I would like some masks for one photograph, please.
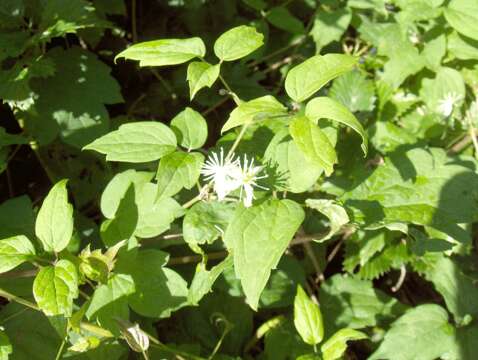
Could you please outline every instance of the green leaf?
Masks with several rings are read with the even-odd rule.
[[[423,79],[420,91],[420,95],[424,100],[430,110],[435,113],[440,114],[445,117],[453,114],[453,110],[460,107],[462,105],[465,95],[465,84],[462,75],[457,70],[447,67],[443,67],[438,70],[434,79]],[[457,99],[453,104],[452,113],[448,114],[444,113],[444,109],[440,106],[450,95]]]
[[[231,268],[233,265],[233,258],[230,254],[229,256],[218,264],[213,267],[209,270],[207,270],[205,264],[201,263],[197,265],[195,273],[189,289],[188,298],[188,302],[192,305],[197,305],[202,298],[208,293],[210,292],[214,283],[221,274],[227,269]]]
[[[34,257],[36,253],[33,245],[26,236],[22,235],[16,236],[0,240],[0,273],[8,271],[16,267],[24,262],[28,261]]]
[[[319,53],[322,48],[334,41],[339,41],[349,25],[352,17],[352,12],[347,8],[342,8],[334,10],[329,10],[322,7],[316,13],[312,29],[310,33],[316,45],[316,53]]]
[[[192,100],[199,90],[205,87],[211,87],[215,82],[218,78],[220,73],[220,64],[212,65],[206,62],[200,61],[196,61],[189,63],[187,71],[187,81],[189,82],[190,96],[190,100]]]
[[[374,109],[375,95],[374,82],[366,78],[361,72],[355,71],[351,71],[337,78],[332,85],[329,93],[330,97],[345,105],[351,112],[366,111],[371,111]]]
[[[154,318],[163,317],[168,317],[172,312],[186,305],[188,293],[187,284],[181,276],[172,270],[164,267],[168,259],[168,255],[161,251],[151,249],[147,250],[138,251],[134,258],[126,257],[117,261],[116,272],[131,275],[134,281],[135,287],[135,292],[129,296],[128,300],[130,305],[134,311],[141,315]]]
[[[329,239],[341,229],[343,225],[347,224],[349,222],[349,218],[344,208],[332,200],[322,199],[307,199],[305,202],[307,206],[314,209],[318,211],[324,215],[329,219],[330,225],[330,229],[327,235],[319,240],[322,242]]]
[[[464,0],[451,0],[445,9],[444,13],[445,17],[448,22],[454,29],[460,33],[473,39],[478,40],[478,3],[472,1]]]
[[[129,187],[132,183],[135,185],[135,189],[140,186],[140,184],[148,183],[153,177],[155,173],[149,172],[137,171],[130,169],[115,175],[110,181],[102,193],[100,204],[101,211],[106,218],[113,219],[117,210]]]
[[[25,115],[25,129],[41,144],[49,144],[58,134],[64,142],[77,148],[82,147],[108,132],[109,128],[109,115],[105,105],[123,102],[119,84],[110,74],[111,68],[101,61],[93,53],[76,46],[64,50],[60,47],[55,47],[46,54],[44,63],[49,67],[52,76],[45,78],[36,78],[30,81],[31,92],[35,93],[34,100],[34,105]]]
[[[311,349],[310,345],[304,343],[294,327],[292,320],[284,319],[280,322],[274,324],[275,326],[268,330],[265,335],[265,353],[267,359],[282,360],[298,359],[302,355],[310,353]]]
[[[250,124],[258,121],[265,120],[272,117],[284,115],[287,113],[287,108],[271,95],[267,95],[262,97],[251,100],[247,102],[243,102],[234,109],[230,114],[228,119],[224,125],[221,131],[223,133],[228,130],[241,125]]]
[[[296,116],[290,124],[289,131],[295,143],[300,150],[306,157],[306,158],[316,166],[321,166],[324,170],[326,175],[330,175],[333,171],[333,166],[337,160],[335,149],[328,138],[323,131],[308,118],[305,116]]]
[[[70,241],[73,233],[73,207],[68,201],[68,193],[66,188],[67,180],[61,180],[55,184],[46,197],[38,213],[35,225],[35,232],[46,252],[53,252],[57,253],[66,248]]]
[[[9,339],[13,349],[13,353],[10,359],[21,360],[37,360],[54,359],[57,353],[62,340],[43,313],[26,307],[16,303],[12,302],[3,306],[0,315],[0,320],[5,326],[4,330]],[[0,359],[4,360],[1,356]]]
[[[264,155],[264,160],[269,163],[269,167],[274,169],[278,178],[275,186],[279,189],[283,189],[296,193],[300,193],[310,189],[317,181],[323,172],[323,168],[310,161],[298,147],[290,136],[288,129],[284,129],[277,132],[269,144]]]
[[[324,318],[324,322],[326,331],[331,334],[336,330],[346,327],[357,329],[377,325],[379,316],[383,319],[394,317],[395,312],[402,310],[403,306],[396,300],[387,296],[379,290],[375,290],[371,281],[360,280],[350,275],[346,275],[336,274],[324,282],[320,288],[319,299]]]
[[[29,142],[28,141],[25,137],[20,135],[10,134],[6,132],[5,128],[1,127],[0,128],[0,148],[5,146],[21,144],[26,144]]]
[[[305,29],[303,23],[298,18],[291,14],[287,8],[282,6],[278,6],[272,8],[268,10],[265,17],[269,23],[280,29],[287,31],[293,34],[303,34]]]
[[[174,117],[170,124],[171,128],[175,133],[180,145],[189,150],[202,147],[206,141],[208,133],[207,122],[201,114],[194,110],[188,107],[187,106],[184,110]]]
[[[292,68],[287,74],[285,82],[285,89],[290,98],[297,102],[302,102],[311,96],[323,87],[329,81],[351,70],[357,62],[357,59],[349,55],[337,54],[328,54],[323,56],[319,55],[314,56],[306,60],[300,64]]]
[[[77,272],[75,266],[72,262],[63,259],[58,261],[54,266],[43,267],[36,276],[33,285],[33,295],[40,308],[47,316],[62,315],[66,317],[71,317],[73,306],[73,301],[78,295],[78,281]]]
[[[408,131],[408,130],[398,126],[391,122],[378,121],[368,128],[369,133],[372,134],[371,141],[374,148],[383,153],[387,153],[392,152],[401,146],[414,144],[418,142],[418,140],[414,133]]]
[[[417,359],[426,360],[431,360],[443,357],[450,352],[454,345],[455,332],[452,326],[448,322],[448,315],[442,307],[434,304],[427,304],[418,306],[409,310],[391,325],[378,349],[372,355],[369,360],[388,359],[395,359],[399,353],[400,359],[407,360]]]
[[[170,224],[177,218],[184,214],[184,209],[173,199],[169,197],[163,198],[156,200],[157,185],[150,183],[145,183],[140,185],[139,184],[136,194],[136,201],[138,209],[138,224],[136,229],[134,235],[141,238],[149,238],[157,236],[166,231],[170,228]]]
[[[222,61],[233,61],[245,57],[263,45],[264,36],[253,27],[244,25],[235,27],[225,32],[218,38],[214,44],[214,54]]]
[[[173,196],[183,188],[190,189],[196,184],[200,174],[201,167],[204,161],[204,156],[200,153],[194,153],[174,152],[163,157],[160,161],[156,177],[157,181],[157,199]]]
[[[8,337],[5,333],[4,331],[0,330],[0,360],[8,360],[9,356],[13,351],[12,346]]]
[[[324,118],[339,122],[351,128],[359,134],[362,138],[362,149],[365,155],[367,154],[367,136],[361,124],[347,108],[338,102],[328,97],[316,97],[307,103],[305,113],[308,118],[314,121]]]
[[[22,233],[29,238],[34,238],[34,231],[33,233],[35,219],[35,215],[32,209],[33,207],[30,199],[26,195],[14,198],[12,198],[0,204],[0,238],[12,237]]]
[[[272,269],[276,267],[283,253],[297,230],[304,219],[304,212],[298,204],[290,200],[277,200],[273,199],[265,202],[257,206],[246,208],[241,205],[238,206],[224,236],[224,240],[228,248],[233,250],[234,266],[237,276],[240,280],[249,304],[253,309],[257,309],[260,295],[267,283]]]
[[[133,45],[116,55],[115,62],[118,58],[122,58],[140,61],[139,66],[161,66],[182,64],[196,57],[201,58],[205,56],[206,51],[204,43],[201,39],[197,37],[182,39],[165,39],[143,42]]]
[[[473,279],[464,274],[457,264],[453,260],[443,255],[440,260],[434,264],[432,269],[426,274],[426,278],[433,283],[436,289],[443,297],[448,309],[454,315],[456,323],[460,324],[466,316],[472,316],[474,319],[478,314],[478,289],[473,283]],[[426,240],[431,241],[431,239]]]
[[[135,290],[135,284],[132,277],[126,274],[113,274],[106,284],[101,285],[97,287],[92,296],[90,305],[88,307],[86,313],[87,318],[91,320],[96,319],[102,326],[119,335],[119,329],[115,317],[124,318],[128,318],[129,315],[128,304],[127,300],[129,295],[134,294]]]
[[[174,133],[170,128],[163,124],[158,122],[135,122],[121,125],[118,130],[109,133],[101,137],[83,148],[85,150],[93,150],[105,154],[108,161],[120,161],[136,163],[148,162],[160,159],[161,157],[174,151],[176,147],[176,137]]]
[[[365,334],[356,330],[346,328],[338,331],[321,346],[321,350],[323,358],[323,360],[333,360],[342,359],[347,347],[347,341],[353,340],[357,340],[366,339],[367,337]]]
[[[447,48],[449,52],[457,58],[463,60],[474,60],[478,59],[478,40],[474,40],[463,36],[453,31],[447,38]]]
[[[183,221],[183,236],[185,241],[189,244],[193,246],[200,244],[211,244],[223,234],[234,212],[234,205],[230,203],[212,201],[212,202],[198,202],[187,211]]]
[[[322,316],[319,306],[310,299],[300,285],[297,288],[297,293],[294,302],[294,325],[301,336],[304,342],[310,345],[316,345],[320,343],[324,336],[324,330]]]
[[[368,226],[382,226],[393,223],[413,224],[430,226],[447,234],[453,239],[465,243],[471,240],[469,234],[456,224],[474,223],[478,208],[474,194],[478,184],[478,177],[473,170],[467,167],[465,162],[453,161],[458,158],[448,157],[444,150],[435,148],[424,149],[417,148],[404,152],[399,152],[390,157],[385,159],[385,164],[379,167],[369,176],[351,191],[346,193],[342,196],[341,201],[348,210],[353,221]]]

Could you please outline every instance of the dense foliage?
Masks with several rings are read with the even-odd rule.
[[[478,2],[474,0],[141,0],[0,0],[0,162],[0,359],[253,359],[274,360],[395,359],[399,360],[476,359],[478,352],[478,256],[475,225],[478,218]]]

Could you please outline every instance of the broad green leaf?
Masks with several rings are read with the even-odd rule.
[[[294,302],[294,324],[298,332],[301,336],[304,342],[310,345],[316,345],[320,343],[324,336],[324,330],[322,316],[319,306],[310,299],[301,286],[297,286],[297,293]]]
[[[361,124],[349,110],[342,104],[328,97],[317,97],[307,103],[305,113],[308,118],[314,121],[324,118],[339,122],[351,128],[359,134],[362,138],[362,149],[365,155],[367,154],[368,145],[367,142],[367,136]]]
[[[138,209],[138,224],[134,235],[141,238],[150,238],[161,234],[169,229],[172,222],[177,218],[183,215],[184,211],[183,209],[173,198],[167,197],[157,200],[156,199],[157,186],[152,183],[146,183],[139,185],[136,194],[136,201]]]
[[[475,1],[463,0],[451,0],[445,9],[444,13],[445,17],[448,22],[454,29],[460,33],[473,39],[478,40],[478,5]]]
[[[280,29],[287,31],[293,34],[303,34],[305,29],[303,23],[298,18],[291,14],[287,8],[282,6],[278,6],[272,8],[267,11],[265,17],[269,23]]]
[[[466,60],[474,60],[478,59],[478,40],[474,40],[463,36],[453,31],[451,34],[447,36],[447,48],[450,53],[454,56],[459,59]]]
[[[319,293],[319,299],[323,315],[326,332],[331,335],[336,330],[346,327],[357,329],[378,325],[378,315],[383,319],[392,318],[396,316],[396,312],[403,310],[403,306],[396,300],[383,293],[379,290],[375,290],[371,281],[360,280],[350,275],[345,275],[337,274],[326,280],[321,286]]]
[[[76,268],[74,264],[68,260],[61,259],[53,266],[43,267],[36,276],[33,285],[33,295],[40,308],[47,316],[62,315],[66,317],[71,317],[73,306],[73,301],[78,295],[78,278]]]
[[[37,360],[54,359],[57,353],[62,340],[43,313],[26,307],[20,304],[11,302],[2,307],[0,314],[0,321],[4,327],[4,331],[8,337],[12,346],[13,352],[9,359],[22,360]],[[1,356],[3,350],[0,350],[0,359],[5,360]]]
[[[455,241],[466,243],[471,240],[469,234],[457,224],[474,222],[478,212],[478,205],[475,200],[475,194],[478,184],[478,177],[474,171],[468,167],[466,163],[458,161],[459,158],[448,157],[444,150],[435,148],[430,148],[426,150],[416,148],[405,152],[401,152],[385,159],[385,164],[379,167],[369,176],[352,190],[342,196],[341,201],[348,210],[353,221],[368,226],[382,226],[393,223],[411,224],[430,226],[447,234]]]
[[[100,233],[103,243],[108,247],[114,246],[121,241],[130,239],[135,232],[138,225],[139,215],[139,210],[136,201],[135,188],[131,182],[126,192],[118,195],[122,197],[116,211],[115,210],[114,218],[105,220],[101,225],[100,229]]]
[[[311,350],[311,346],[303,342],[300,336],[294,326],[292,319],[284,319],[275,326],[268,330],[265,335],[265,353],[267,359],[282,360],[288,360],[292,359],[296,360],[301,356],[310,354]]]
[[[197,305],[202,298],[208,293],[210,292],[214,283],[217,279],[223,272],[226,269],[230,269],[233,265],[233,258],[230,254],[229,256],[218,264],[214,266],[209,270],[206,269],[205,264],[201,263],[197,265],[195,273],[189,289],[188,298],[188,302],[192,305]]]
[[[304,154],[306,158],[316,166],[321,166],[324,170],[326,175],[330,175],[333,171],[333,166],[337,160],[337,156],[334,148],[330,141],[323,131],[311,120],[305,116],[297,116],[291,121],[289,130],[292,137],[299,150]]]
[[[349,218],[344,208],[332,200],[322,199],[308,199],[305,201],[307,206],[314,209],[318,211],[324,215],[329,219],[330,224],[330,228],[328,234],[324,237],[320,239],[321,242],[329,239],[341,229],[343,225],[347,224],[349,222]]]
[[[323,360],[333,360],[342,359],[347,347],[347,341],[353,340],[357,340],[366,339],[367,337],[365,334],[356,330],[346,328],[338,331],[321,346],[321,349]]]
[[[200,244],[211,244],[223,234],[234,212],[234,205],[230,203],[220,202],[198,202],[187,211],[183,221],[183,232],[184,240],[189,244],[193,246]]]
[[[34,106],[25,115],[25,128],[41,145],[50,143],[58,134],[62,141],[77,148],[82,147],[108,132],[110,123],[108,111],[105,105],[123,102],[120,86],[111,73],[111,68],[97,58],[93,52],[87,51],[76,45],[66,50],[61,47],[55,47],[46,53],[45,60],[49,75],[53,76],[31,79],[30,84],[31,90],[34,94]],[[42,73],[44,70],[45,64],[42,64]],[[64,6],[62,0],[60,6]]]
[[[284,129],[276,133],[276,134],[270,142],[264,155],[264,162],[269,163],[270,167],[275,170],[275,175],[277,179],[275,186],[279,189],[284,189],[296,193],[301,193],[311,188],[317,181],[323,172],[323,168],[310,161],[298,147],[290,136],[288,129]]]
[[[445,34],[440,34],[440,35],[430,39],[425,39],[424,48],[420,55],[421,57],[425,58],[425,62],[427,67],[432,70],[435,71],[439,70],[442,60],[446,53],[446,47],[447,47]]]
[[[100,205],[101,211],[106,218],[113,219],[123,197],[131,184],[135,184],[135,188],[142,184],[149,182],[154,176],[154,172],[142,172],[131,169],[115,175],[110,181],[102,193]]]
[[[5,128],[1,127],[0,128],[0,148],[6,146],[20,144],[27,144],[28,140],[23,136],[22,135],[10,134],[6,132]]]
[[[91,320],[96,319],[102,326],[119,335],[119,329],[115,317],[124,318],[128,318],[129,314],[127,298],[135,292],[135,284],[132,277],[126,274],[115,274],[109,278],[107,283],[97,287],[92,296],[90,305],[87,309],[86,314],[87,318]]]
[[[227,228],[224,238],[227,247],[233,251],[235,272],[240,281],[249,304],[253,309],[257,309],[260,295],[267,283],[272,269],[276,267],[283,253],[304,219],[304,212],[298,204],[290,200],[277,200],[273,199],[251,208],[246,208],[241,205],[237,207],[236,211]]]
[[[373,147],[382,153],[388,153],[393,151],[401,146],[414,144],[418,142],[418,139],[415,134],[403,128],[398,126],[391,122],[378,121],[368,128],[369,133],[374,135],[370,137]]]
[[[180,145],[189,150],[202,147],[206,141],[208,133],[207,122],[201,114],[191,108],[187,107],[184,110],[174,117],[170,124],[171,128],[175,133]]]
[[[214,54],[222,61],[233,61],[245,57],[263,45],[264,36],[253,27],[244,25],[242,25],[231,29],[222,34],[216,41],[214,44]]]
[[[201,58],[205,56],[206,51],[204,43],[201,39],[197,37],[182,39],[165,39],[143,42],[133,45],[116,55],[115,60],[122,58],[140,61],[139,66],[161,66],[182,64],[196,57]]]
[[[22,233],[29,238],[33,239],[35,234],[33,233],[35,219],[35,215],[32,209],[33,207],[32,203],[28,196],[23,196],[12,198],[0,204],[0,238],[12,237]]]
[[[329,93],[330,97],[345,105],[351,112],[366,111],[372,111],[374,108],[374,104],[376,99],[375,94],[374,82],[366,78],[361,72],[355,71],[351,71],[341,76],[334,80]]]
[[[204,161],[204,155],[197,153],[174,152],[163,157],[160,161],[156,176],[157,182],[157,199],[173,196],[183,188],[190,189],[196,184],[200,174],[201,167]]]
[[[287,114],[287,108],[283,105],[271,95],[268,95],[258,98],[242,103],[231,112],[228,119],[221,130],[222,133],[228,130],[241,125],[250,124],[254,122],[263,120],[277,116],[283,116]]]
[[[459,325],[465,317],[470,316],[474,318],[478,315],[478,289],[474,284],[472,278],[464,274],[460,268],[455,262],[446,256],[442,256],[440,260],[434,264],[432,269],[426,274],[426,278],[433,283],[436,289],[443,297],[448,309],[455,316],[455,320]],[[430,241],[433,239],[426,239]]]
[[[26,236],[22,235],[16,236],[0,240],[0,273],[8,271],[16,267],[24,262],[28,261],[34,257],[36,253],[33,245]]]
[[[357,59],[349,55],[337,54],[328,54],[323,56],[319,55],[314,56],[306,60],[300,64],[292,68],[287,74],[285,82],[285,89],[290,98],[297,102],[302,102],[314,94],[328,82],[333,79],[352,69],[357,62]]]
[[[68,201],[68,194],[66,186],[68,180],[61,180],[54,185],[43,202],[41,207],[38,213],[35,225],[35,231],[36,235],[42,244],[45,251],[57,253],[66,248],[70,241],[73,233],[73,207]]]
[[[340,8],[335,10],[331,10],[321,7],[316,13],[312,29],[310,33],[316,45],[316,53],[319,53],[322,48],[334,41],[339,41],[342,36],[349,26],[352,16],[352,12],[347,8]]]
[[[154,161],[160,159],[161,157],[174,151],[176,147],[176,137],[174,133],[170,128],[163,124],[158,122],[135,122],[121,125],[118,130],[109,133],[101,137],[83,148],[85,150],[93,150],[105,154],[108,161],[119,161],[137,163]]]
[[[391,325],[378,349],[372,355],[369,359],[374,360],[382,359],[421,360],[432,360],[443,357],[450,352],[454,345],[455,333],[454,329],[448,322],[448,313],[441,307],[434,304],[427,304],[418,306],[409,310]]]
[[[8,360],[9,356],[13,351],[12,346],[8,337],[3,330],[0,330],[0,360]]]
[[[156,318],[161,317],[167,317],[174,311],[187,304],[188,290],[186,281],[181,276],[171,269],[164,267],[168,259],[168,254],[157,250],[148,249],[146,250],[138,251],[134,258],[128,257],[123,259],[119,258],[115,271],[132,276],[135,287],[135,292],[129,296],[128,301],[133,310],[139,314],[148,317]]]
[[[205,87],[211,87],[215,82],[218,78],[220,73],[220,64],[212,65],[206,62],[200,61],[196,61],[189,63],[187,71],[187,80],[189,83],[190,96],[190,100],[192,100],[199,90]]]
[[[424,100],[430,110],[435,113],[440,114],[445,117],[453,115],[453,111],[461,106],[463,103],[465,95],[465,84],[462,75],[457,70],[447,67],[443,67],[438,70],[434,79],[423,79],[420,91],[420,95]],[[445,106],[448,99],[451,101],[449,106]]]

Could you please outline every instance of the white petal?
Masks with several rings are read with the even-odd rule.
[[[254,197],[253,194],[253,188],[252,186],[248,184],[244,184],[243,186],[245,194],[243,202],[245,207],[249,207],[252,206],[252,201]]]

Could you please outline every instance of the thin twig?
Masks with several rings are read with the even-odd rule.
[[[403,284],[406,277],[406,268],[404,264],[402,264],[400,268],[400,275],[397,282],[391,289],[392,292],[396,292],[400,289]]]

